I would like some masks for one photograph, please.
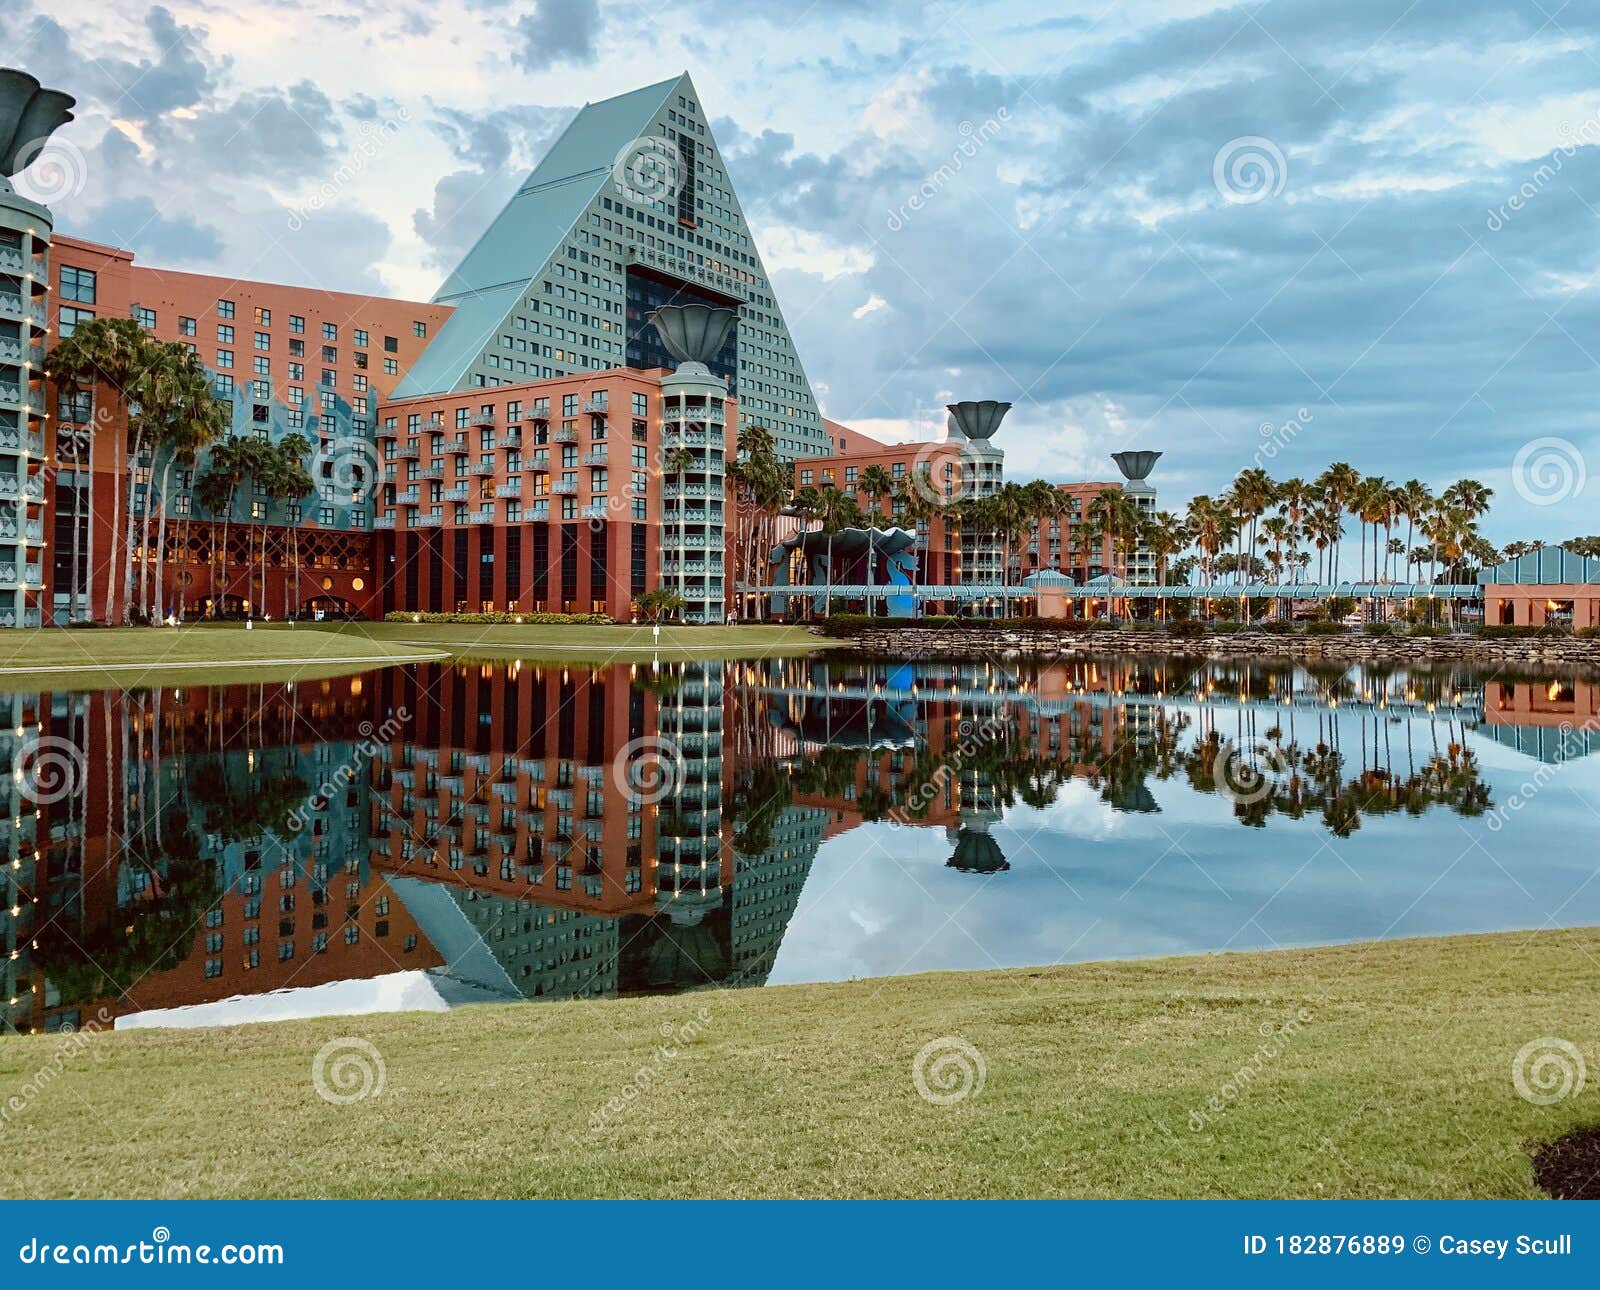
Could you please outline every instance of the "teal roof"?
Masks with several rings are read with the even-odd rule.
[[[651,120],[689,76],[683,75],[593,104],[586,104],[432,298],[434,303],[452,305],[456,309],[393,392],[396,399],[456,389],[505,318],[539,275],[606,181],[618,154],[634,139],[651,132]]]
[[[1478,578],[1479,584],[1511,584],[1536,585],[1600,583],[1600,560],[1580,556],[1560,546],[1545,546],[1527,554],[1479,571]]]
[[[1056,569],[1046,568],[1025,577],[1022,581],[1025,585],[1042,586],[1068,586],[1075,585],[1070,577]]]

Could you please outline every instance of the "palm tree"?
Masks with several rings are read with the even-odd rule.
[[[1396,489],[1399,511],[1407,520],[1407,534],[1404,547],[1408,554],[1407,565],[1408,570],[1411,563],[1409,555],[1413,548],[1416,522],[1422,519],[1432,501],[1432,495],[1426,484],[1416,478],[1407,481]]]
[[[168,451],[160,493],[161,509],[156,544],[153,598],[146,606],[147,617],[159,617],[163,605],[166,552],[166,534],[169,511],[171,470],[179,462],[187,469],[192,468],[200,452],[227,431],[228,416],[225,404],[214,396],[210,379],[199,361],[185,352],[187,375],[181,393],[171,408],[162,436]]]
[[[896,507],[910,523],[913,532],[917,534],[919,552],[913,571],[913,589],[919,581],[928,581],[922,569],[923,561],[920,551],[925,551],[930,565],[933,557],[931,523],[943,510],[933,489],[930,470],[926,462],[913,465],[912,477],[902,481],[895,497]]]
[[[831,597],[836,578],[834,536],[841,530],[860,522],[860,509],[854,498],[828,485],[821,491],[819,512],[823,531],[828,534],[827,588],[825,594],[825,614],[831,617]]]
[[[228,550],[233,512],[238,489],[246,474],[247,440],[231,434],[225,434],[212,445],[206,469],[196,481],[196,497],[212,517],[210,552],[213,567],[209,579],[213,616],[224,609],[228,585]],[[222,518],[222,541],[217,543],[215,517],[220,514]]]
[[[1142,524],[1141,539],[1156,561],[1157,584],[1159,589],[1158,616],[1166,619],[1165,596],[1168,561],[1171,556],[1184,549],[1190,539],[1190,532],[1185,520],[1168,511],[1156,511]]]
[[[1276,499],[1277,486],[1264,469],[1254,467],[1242,471],[1236,478],[1230,492],[1242,529],[1248,526],[1247,540],[1240,541],[1241,555],[1246,551],[1253,553],[1257,543],[1257,522]],[[1242,568],[1239,576],[1244,577],[1245,573]]]
[[[1128,544],[1136,538],[1140,519],[1136,508],[1121,487],[1109,487],[1096,494],[1089,504],[1087,518],[1099,534],[1110,541],[1112,556],[1112,567],[1109,572],[1113,588],[1116,576],[1116,563],[1119,552],[1125,556]],[[1115,596],[1113,591],[1108,597],[1108,613],[1114,622],[1116,616]]]
[[[312,455],[313,445],[306,436],[298,432],[290,432],[282,437],[272,449],[272,458],[269,476],[269,495],[273,501],[281,504],[298,502],[315,492],[316,484],[304,463]],[[285,574],[284,598],[285,618],[289,616],[292,583],[292,601],[296,614],[300,606],[300,589],[299,524],[290,522],[287,527],[287,542],[291,549]]]
[[[1350,505],[1359,487],[1361,477],[1354,467],[1347,463],[1338,462],[1331,465],[1315,480],[1314,487],[1321,491],[1326,509],[1339,520],[1336,530],[1331,537],[1331,575],[1327,581],[1337,583],[1340,578],[1340,551],[1343,529],[1342,517]]]
[[[633,609],[638,616],[652,623],[658,623],[665,617],[670,617],[681,612],[686,604],[684,598],[668,588],[658,587],[633,598]]]
[[[92,391],[98,386],[106,386],[130,425],[136,418],[134,406],[149,366],[150,339],[142,327],[131,318],[96,318],[77,323],[71,336],[63,337],[48,355],[47,371],[63,392]],[[126,436],[116,428],[115,418],[94,418],[95,431],[90,440],[90,457],[87,470],[90,515],[94,514],[94,446],[101,427],[107,428],[112,441],[112,480],[120,481],[126,449]],[[117,562],[115,550],[106,563],[105,622],[113,621]],[[110,531],[114,545],[120,516],[120,482],[113,490]],[[87,570],[94,567],[93,537],[94,525],[89,525],[89,548],[83,560]],[[85,573],[85,597],[93,603]],[[74,547],[78,528],[74,522]]]

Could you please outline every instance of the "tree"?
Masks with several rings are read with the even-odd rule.
[[[226,433],[212,445],[207,466],[196,482],[196,498],[213,517],[209,552],[213,567],[208,579],[213,616],[218,616],[224,607],[229,581],[227,574],[228,551],[232,518],[237,491],[247,472],[248,440]],[[222,541],[217,543],[215,517],[222,516]]]
[[[271,499],[279,504],[300,502],[315,491],[315,482],[304,464],[313,452],[313,446],[307,436],[291,431],[272,446],[268,492]],[[286,537],[290,549],[285,578],[285,617],[289,617],[292,588],[292,604],[296,614],[300,606],[300,585],[299,524],[288,523]]]
[[[836,577],[834,536],[841,530],[860,523],[861,518],[860,509],[854,498],[829,486],[822,490],[820,504],[820,516],[822,529],[828,535],[827,586],[825,594],[825,613],[831,617],[831,599]]]
[[[48,355],[47,372],[61,391],[69,393],[105,387],[116,402],[131,430],[138,420],[137,408],[143,384],[148,378],[152,344],[145,330],[130,318],[95,318],[76,324],[71,335],[62,338]],[[94,514],[94,447],[102,431],[109,433],[112,441],[112,479],[119,481],[126,466],[127,437],[117,430],[115,418],[95,416],[88,468],[90,514]],[[113,621],[118,559],[114,549],[106,563],[105,622]],[[120,518],[120,481],[113,490],[110,532],[114,546]],[[92,570],[94,562],[92,521],[85,565]],[[125,547],[123,559],[129,558]]]
[[[651,623],[658,623],[664,618],[668,618],[681,613],[686,604],[685,598],[668,588],[658,587],[634,598],[632,607],[635,613],[640,617]]]
[[[210,378],[199,361],[184,350],[182,364],[185,376],[174,402],[169,406],[161,435],[168,452],[160,492],[161,509],[157,534],[152,598],[146,602],[146,617],[160,617],[163,607],[167,528],[169,509],[171,470],[176,463],[187,469],[193,467],[200,452],[227,432],[229,418],[226,405],[213,394]]]

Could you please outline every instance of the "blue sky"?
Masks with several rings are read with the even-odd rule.
[[[1243,5],[1151,0],[1051,5],[832,0],[776,6],[713,0],[598,3],[594,0],[259,0],[155,6],[28,0],[0,16],[4,57],[81,98],[54,204],[62,229],[132,247],[143,263],[426,297],[581,103],[690,70],[826,413],[897,439],[934,433],[948,399],[997,397],[1017,405],[1002,433],[1013,477],[1111,478],[1110,451],[1149,446],[1166,452],[1154,478],[1169,503],[1221,487],[1243,465],[1311,475],[1336,458],[1397,480],[1477,477],[1496,490],[1492,540],[1600,532],[1587,470],[1597,448],[1595,382],[1600,370],[1600,7],[1569,0],[1279,0]]]

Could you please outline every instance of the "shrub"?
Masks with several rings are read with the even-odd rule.
[[[1283,620],[1270,620],[1259,625],[1259,629],[1266,633],[1276,635],[1291,635],[1296,634],[1297,630],[1296,624],[1291,621]]]
[[[1413,637],[1444,637],[1449,634],[1447,630],[1441,626],[1422,623],[1411,626],[1406,634]]]
[[[1207,624],[1197,619],[1184,619],[1171,622],[1169,626],[1169,635],[1179,639],[1189,639],[1202,637],[1208,634]]]
[[[1572,634],[1565,629],[1546,624],[1542,626],[1524,625],[1486,624],[1476,628],[1475,634],[1481,639],[1563,638]]]
[[[568,614],[537,611],[517,613],[500,611],[459,613],[449,612],[393,611],[385,615],[384,621],[398,623],[481,625],[611,625],[616,621],[607,615],[595,613]]]
[[[1344,635],[1346,630],[1343,624],[1337,621],[1311,621],[1306,626],[1306,630],[1309,635],[1324,636]]]
[[[1368,636],[1385,637],[1398,634],[1398,628],[1396,624],[1384,621],[1370,621],[1364,624],[1363,630]]]

